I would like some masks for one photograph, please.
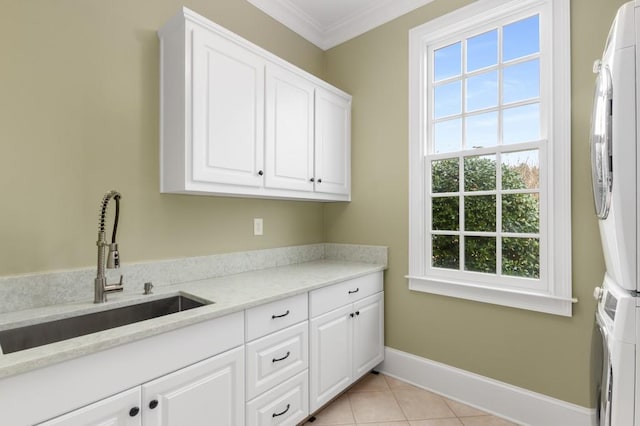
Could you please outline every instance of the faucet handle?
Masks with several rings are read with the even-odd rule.
[[[105,285],[104,290],[105,293],[122,292],[124,288],[123,285],[123,275],[120,275],[120,278],[119,283]]]

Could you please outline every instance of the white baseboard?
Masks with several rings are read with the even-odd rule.
[[[385,361],[377,368],[383,373],[444,396],[520,424],[536,426],[596,426],[596,410],[583,407],[515,386],[391,348],[385,347]]]

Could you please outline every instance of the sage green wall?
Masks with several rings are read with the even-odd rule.
[[[326,241],[389,245],[390,265],[385,277],[385,293],[386,342],[388,346],[584,406],[594,407],[593,372],[595,368],[592,353],[597,344],[593,336],[594,301],[591,296],[593,288],[600,284],[604,269],[597,226],[592,205],[588,143],[588,133],[593,87],[592,61],[601,55],[607,32],[616,10],[624,1],[572,0],[572,123],[573,295],[579,299],[570,318],[556,316],[428,294],[409,292],[404,276],[408,270],[408,57],[408,30],[441,15],[472,2],[468,0],[437,0],[432,3],[327,52],[327,79],[353,95],[353,122],[352,161],[353,201],[349,204],[332,204],[325,207],[325,237]]]
[[[386,274],[386,333],[389,346],[582,405],[594,406],[591,378],[594,306],[590,291],[601,282],[603,263],[591,202],[587,139],[593,79],[591,64],[600,54],[611,19],[624,0],[572,0],[573,180],[573,292],[580,300],[571,319],[426,294],[409,293],[404,275],[407,271],[407,30],[471,1],[467,0],[439,0],[327,52],[322,52],[242,0],[112,0],[10,0],[4,2],[0,22],[0,266],[0,276],[94,265],[98,204],[104,192],[114,187],[123,193],[120,238],[123,261],[128,262],[329,241],[389,245],[390,267]],[[183,4],[310,72],[327,78],[353,95],[353,202],[331,204],[158,194],[158,42],[155,32]],[[252,237],[252,217],[265,218],[265,237]]]
[[[0,276],[94,265],[99,201],[107,190],[116,189],[123,193],[119,238],[122,260],[128,262],[323,242],[323,206],[319,203],[171,195],[159,194],[158,142],[159,138],[159,43],[155,31],[184,5],[316,75],[323,76],[324,53],[243,0],[4,0],[0,22]],[[264,237],[252,236],[252,217],[264,217]]]

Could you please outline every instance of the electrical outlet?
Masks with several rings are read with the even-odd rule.
[[[254,218],[254,236],[262,236],[263,234],[263,219],[261,218]]]

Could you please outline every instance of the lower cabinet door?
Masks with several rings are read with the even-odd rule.
[[[214,424],[221,426],[236,426],[244,424],[244,347],[239,347],[157,379],[142,386],[143,426],[209,426]]]
[[[384,326],[383,317],[384,313],[383,300],[383,293],[378,293],[354,303],[353,308],[355,315],[353,323],[354,329],[354,346],[353,350],[354,374],[354,379],[357,379],[372,369],[384,359]]]
[[[308,372],[306,370],[259,396],[247,403],[246,414],[246,426],[294,426],[307,417],[309,413],[308,384]]]
[[[42,426],[138,426],[142,424],[141,419],[141,398],[140,387],[125,391],[105,399],[40,424]]]
[[[352,305],[348,305],[334,310],[311,320],[310,327],[310,409],[312,413],[330,400],[351,383],[352,379],[352,349],[353,345],[352,336],[352,322],[354,321]]]

